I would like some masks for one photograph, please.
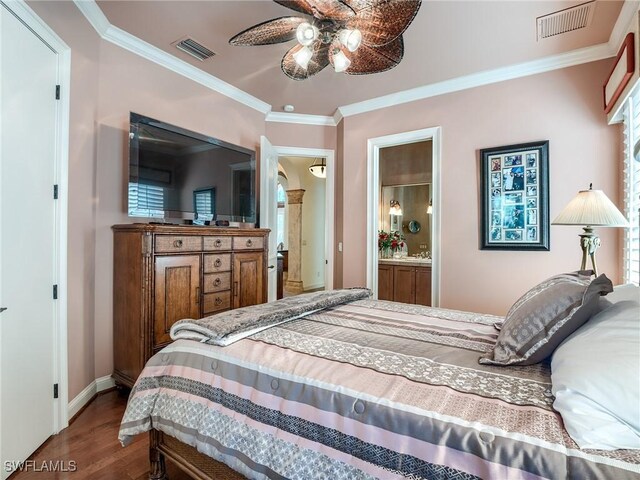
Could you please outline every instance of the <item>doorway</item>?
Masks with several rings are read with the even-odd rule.
[[[326,208],[326,159],[279,155],[278,196],[278,219],[276,233],[279,253],[283,258],[283,296],[291,296],[325,289],[327,263],[326,250],[326,231],[327,227]],[[325,164],[319,177],[310,170],[310,166]]]
[[[67,426],[67,396],[66,297],[62,290],[66,287],[66,176],[68,137],[70,50],[24,3],[14,2],[9,6],[0,2],[0,25],[2,52],[0,65],[2,134],[0,172],[0,303],[2,309],[0,327],[0,407],[2,420],[0,430],[0,457],[3,462],[0,478],[4,479],[51,435]]]
[[[294,157],[303,159],[308,163],[307,172],[310,176],[308,169],[315,159],[324,158],[326,167],[324,206],[325,220],[323,252],[320,261],[324,260],[324,288],[328,290],[333,288],[334,248],[334,209],[335,155],[333,150],[296,147],[273,146],[264,135],[261,139],[260,152],[260,177],[261,181],[260,196],[260,227],[271,229],[275,234],[269,235],[269,272],[268,281],[269,301],[276,301],[278,277],[276,267],[277,261],[277,213],[278,165],[280,157]],[[290,190],[292,185],[288,184]]]
[[[417,267],[412,270],[400,263],[404,259],[396,258],[396,262],[390,262],[398,273],[404,275],[412,274],[414,292],[403,296],[403,302],[407,298],[415,299],[416,291],[423,294],[431,306],[440,306],[440,277],[441,273],[440,256],[441,245],[440,240],[440,170],[441,148],[441,127],[434,127],[419,130],[369,139],[367,167],[368,183],[367,206],[367,287],[373,291],[375,298],[378,298],[379,288],[384,292],[394,282],[393,277],[389,275],[390,268],[378,259],[385,254],[379,250],[379,231],[386,227],[402,236],[401,243],[405,243],[406,237],[416,235],[426,226],[430,232],[429,241],[417,242],[412,251]],[[418,182],[412,176],[404,177],[402,163],[397,164],[393,173],[394,181],[388,183],[392,186],[408,187],[416,183],[425,184],[427,194],[417,193],[420,189],[397,191],[392,189],[383,192],[381,159],[385,154],[384,149],[402,146],[408,146],[428,141],[431,148],[431,170],[430,177]],[[387,199],[389,204],[382,205],[384,194],[394,196],[406,195],[407,199],[419,195],[425,218],[421,222],[416,213],[415,218],[405,218],[402,214],[402,203],[395,198]],[[404,252],[396,250],[396,257],[409,256],[408,248]],[[427,272],[426,263],[429,268],[429,278],[425,278],[423,270]],[[388,213],[389,226],[382,224]],[[400,283],[407,284],[406,277]],[[416,283],[422,287],[415,289]],[[385,217],[381,216],[385,208]]]

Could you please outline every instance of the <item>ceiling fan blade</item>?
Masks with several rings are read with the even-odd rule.
[[[277,3],[293,10],[313,16],[321,20],[326,19],[341,21],[347,21],[355,16],[355,11],[345,3],[340,0],[273,0]]]
[[[359,11],[368,8],[372,7],[380,1],[378,0],[340,0],[351,8],[357,15]]]
[[[251,27],[241,32],[230,39],[229,43],[233,45],[244,46],[267,45],[286,42],[295,38],[297,26],[306,21],[304,18],[294,17],[281,17],[279,18],[270,20]]]
[[[351,55],[351,63],[344,73],[352,75],[362,75],[383,72],[391,69],[398,65],[401,61],[404,53],[403,38],[400,36],[387,44],[379,47],[373,47],[362,44],[356,52]]]
[[[362,43],[371,46],[379,46],[387,44],[402,34],[411,23],[415,17],[421,5],[421,0],[375,0],[366,2],[370,5],[357,11],[356,17],[348,22],[349,28],[356,28],[360,30],[362,34]],[[355,0],[361,6],[365,0]]]
[[[313,15],[313,11],[310,4],[308,0],[274,0],[274,2],[295,11],[309,15]]]
[[[304,80],[316,74],[326,67],[329,63],[329,45],[316,42],[314,45],[314,51],[306,69],[301,68],[292,56],[304,47],[298,44],[291,48],[284,56],[281,63],[282,70],[286,75],[294,80]]]

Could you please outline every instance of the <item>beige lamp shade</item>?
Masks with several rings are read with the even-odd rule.
[[[625,227],[629,225],[625,217],[601,190],[590,190],[579,191],[578,195],[565,207],[552,223],[555,225],[579,225],[609,227]]]

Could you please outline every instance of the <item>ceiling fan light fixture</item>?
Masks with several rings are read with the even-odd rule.
[[[357,29],[344,29],[339,32],[339,40],[350,52],[354,52],[358,49],[361,44],[362,40],[362,33]]]
[[[315,41],[318,37],[319,32],[318,28],[306,22],[299,24],[296,30],[296,38],[300,44],[304,46],[308,46]]]
[[[300,67],[304,69],[307,69],[309,62],[312,58],[313,54],[312,50],[307,46],[303,46],[299,51],[293,54],[293,58]]]
[[[342,50],[337,50],[333,55],[333,64],[335,72],[339,73],[344,71],[348,69],[351,63],[349,59]]]
[[[295,41],[295,45],[288,49],[280,62],[281,71],[292,80],[305,80],[317,74],[330,64],[336,71],[351,75],[363,75],[383,72],[394,68],[401,62],[404,52],[403,35],[418,13],[423,0],[272,0],[276,3],[297,12],[298,16],[285,16],[262,22],[244,30],[230,39],[229,43],[237,46],[260,45],[270,45]]]

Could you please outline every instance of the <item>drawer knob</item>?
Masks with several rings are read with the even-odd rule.
[[[220,297],[216,297],[215,301],[214,302],[215,306],[220,306],[222,303],[223,302],[221,298]]]
[[[214,286],[219,287],[221,283],[221,280],[218,276],[214,281]]]
[[[247,239],[246,244],[247,247],[251,247],[253,244],[252,240],[251,239]]]
[[[221,239],[216,239],[214,243],[214,245],[216,248],[220,248],[222,244],[222,243]]]
[[[174,246],[177,248],[181,248],[183,245],[183,241],[180,239],[178,239],[174,241]]]
[[[221,258],[220,260],[219,258],[215,260],[214,265],[217,268],[221,267],[222,263]]]

